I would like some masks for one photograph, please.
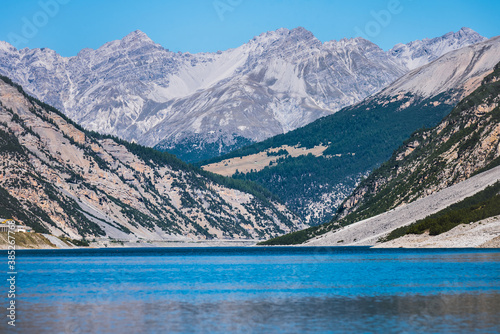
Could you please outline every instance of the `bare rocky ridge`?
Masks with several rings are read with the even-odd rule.
[[[422,65],[452,50],[481,41],[483,37],[468,29],[431,40],[417,41],[385,52],[374,44],[361,38],[347,39],[322,43],[303,27],[291,30],[281,29],[261,34],[239,48],[213,53],[174,53],[153,42],[142,31],[136,31],[119,40],[107,43],[96,50],[83,49],[77,56],[66,58],[49,49],[17,50],[5,42],[0,42],[0,72],[23,86],[33,96],[56,107],[85,128],[118,136],[124,139],[172,151],[185,159],[199,159],[197,152],[210,149],[211,155],[218,155],[253,141],[258,141],[303,126],[320,117],[331,114],[380,90],[415,66],[415,59]]]
[[[441,57],[430,63],[413,70],[397,80],[382,91],[379,96],[398,96],[409,93],[423,98],[427,98],[451,91],[456,91],[457,95],[455,99],[459,100],[468,95],[480,85],[483,77],[492,70],[499,60],[500,46],[500,35],[485,41],[461,48],[457,50],[446,53]]]
[[[265,198],[258,192],[248,193],[238,186],[226,187],[223,180],[189,167],[174,157],[142,147],[84,131],[55,110],[34,100],[12,85],[0,79],[0,208],[4,215],[8,214],[41,232],[48,232],[54,235],[66,235],[72,238],[113,238],[123,240],[170,240],[223,238],[232,239],[256,239],[279,234],[302,227],[301,221],[281,204]]]
[[[456,32],[450,32],[440,37],[429,39],[418,40],[405,44],[397,44],[390,50],[388,52],[393,58],[407,69],[412,70],[425,65],[435,60],[441,56],[451,51],[459,49],[466,46],[484,41],[486,38],[477,34],[476,32],[469,28],[464,27]]]

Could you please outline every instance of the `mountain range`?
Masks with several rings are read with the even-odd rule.
[[[65,58],[48,49],[18,50],[0,41],[0,73],[9,74],[0,81],[1,138],[3,147],[0,214],[31,222],[37,230],[74,237],[97,237],[127,240],[178,238],[204,238],[263,239],[329,221],[333,216],[350,222],[366,198],[378,195],[378,185],[390,180],[377,180],[372,188],[373,170],[390,158],[393,151],[414,132],[426,133],[442,120],[460,100],[477,89],[499,61],[500,37],[487,40],[468,28],[436,38],[401,44],[386,52],[362,37],[322,43],[304,28],[282,29],[260,35],[238,48],[216,53],[173,53],[154,43],[143,32],[135,31],[119,41],[110,42],[96,50],[84,49],[75,57]],[[187,161],[206,159],[194,167],[167,153],[162,153],[141,144],[175,153]],[[339,225],[331,223],[308,231],[326,231]],[[420,145],[413,142],[405,149],[410,152]],[[62,113],[44,101],[49,101],[61,109]],[[22,82],[26,90],[13,82]]]
[[[433,39],[426,39],[398,45],[386,52],[363,38],[344,39],[322,43],[304,28],[288,29],[283,28],[259,35],[238,48],[212,53],[193,54],[170,51],[155,43],[140,31],[132,32],[121,40],[109,42],[97,49],[83,49],[75,57],[63,57],[49,49],[16,49],[5,42],[0,42],[0,72],[23,86],[26,91],[38,99],[55,107],[85,128],[168,151],[189,162],[199,161],[223,154],[248,144],[296,129],[326,115],[330,115],[379,91],[410,70],[436,59],[447,52],[480,42],[486,39],[468,28]]]

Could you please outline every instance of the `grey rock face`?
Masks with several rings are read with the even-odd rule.
[[[465,27],[456,32],[450,32],[440,37],[429,39],[418,40],[405,44],[398,44],[387,53],[400,64],[410,70],[420,67],[430,62],[451,51],[459,49],[463,47],[481,42],[487,39],[471,29]]]
[[[96,50],[84,49],[75,57],[65,58],[50,49],[17,50],[5,42],[0,42],[0,73],[10,77],[39,99],[56,107],[86,128],[152,146],[160,143],[160,147],[174,147],[176,143],[197,140],[201,145],[218,141],[213,132],[225,138],[235,136],[257,141],[303,126],[320,117],[331,114],[368,96],[379,91],[413,67],[417,58],[419,64],[433,59],[454,48],[477,42],[482,37],[468,29],[436,39],[412,42],[385,52],[372,43],[361,38],[347,39],[322,43],[303,27],[291,30],[281,29],[261,34],[238,48],[215,53],[174,53],[156,44],[140,31],[133,32],[122,39],[105,44]],[[429,50],[425,57],[420,54]]]

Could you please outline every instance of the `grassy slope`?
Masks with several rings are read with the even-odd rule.
[[[19,232],[14,234],[10,234],[15,238],[15,243],[16,249],[21,248],[35,249],[38,248],[58,248],[47,239],[47,238],[40,234],[36,233],[23,233]],[[6,232],[0,232],[0,249],[8,249],[9,244],[8,233]]]

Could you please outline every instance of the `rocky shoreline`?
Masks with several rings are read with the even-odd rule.
[[[481,221],[468,224],[463,224],[456,227],[449,231],[436,236],[431,236],[428,232],[418,235],[407,235],[387,242],[377,243],[371,248],[500,248],[500,216],[485,219]],[[255,246],[259,240],[143,240],[138,241],[102,240],[91,242],[89,247],[78,247],[68,242],[64,242],[54,236],[45,234],[41,235],[36,233],[22,233],[30,237],[29,240],[24,240],[21,244],[16,245],[16,249],[42,249],[109,248],[172,247],[250,247]],[[0,237],[0,250],[4,250],[8,248],[7,242]],[[299,246],[346,246],[341,243],[336,245],[326,245],[308,244]],[[351,246],[360,246],[358,245],[348,245]]]
[[[434,236],[429,235],[429,233],[418,235],[413,234],[404,236],[387,242],[376,244],[373,248],[500,248],[500,216],[495,216],[478,222],[467,224],[462,224],[454,228],[447,232]]]

